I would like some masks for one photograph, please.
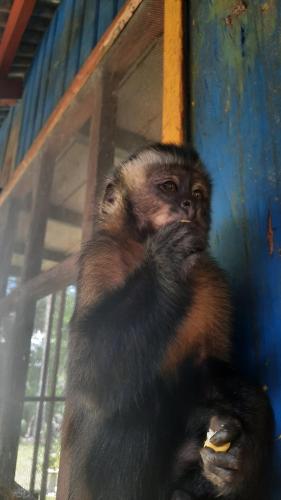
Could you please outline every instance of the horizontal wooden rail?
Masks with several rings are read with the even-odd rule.
[[[19,302],[23,298],[35,298],[36,300],[56,291],[56,290],[60,290],[69,285],[76,282],[77,274],[77,265],[79,254],[74,254],[52,268],[48,271],[42,272],[27,282],[20,285],[20,287],[15,289],[7,296],[0,300],[0,317],[2,318],[10,312],[14,310]]]

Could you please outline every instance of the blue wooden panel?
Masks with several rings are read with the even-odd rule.
[[[68,87],[72,81],[79,68],[79,64],[80,48],[82,33],[83,19],[84,9],[85,7],[81,0],[70,0],[73,14],[72,15],[72,23],[71,27],[69,44],[65,76],[64,83],[64,90]]]
[[[39,96],[42,77],[42,73],[44,66],[45,53],[45,49],[47,38],[48,37],[44,37],[37,55],[36,55],[34,64],[33,64],[30,76],[32,83],[31,88],[35,90],[31,93],[31,97],[28,108],[28,125],[26,128],[25,135],[24,150],[26,151],[30,146],[34,137],[35,124],[37,111],[39,100]]]
[[[253,373],[258,374],[260,382],[268,387],[276,418],[276,437],[281,435],[281,275],[281,139],[280,133],[281,113],[281,45],[281,4],[276,0],[266,2],[255,0],[248,2],[244,11],[232,11],[236,3],[230,0],[199,2],[192,0],[193,118],[195,143],[214,180],[212,249],[221,263],[229,272],[236,296],[237,308],[237,346],[241,364]],[[267,220],[271,212],[274,232],[274,254],[269,256],[267,241]],[[281,467],[281,439],[276,441],[276,463]],[[276,499],[280,498],[281,490],[279,485],[275,492]]]
[[[41,81],[39,91],[38,101],[35,120],[34,129],[34,138],[37,135],[44,121],[44,109],[46,100],[48,84],[49,80],[49,75],[52,62],[52,57],[53,40],[55,35],[57,23],[57,14],[56,14],[45,36],[46,40],[44,46],[42,50],[43,54],[44,64],[41,73]]]
[[[114,17],[115,13],[115,0],[104,0],[99,2],[99,14],[98,23],[97,38],[99,39],[111,23]]]
[[[29,113],[29,109],[33,95],[33,86],[28,84],[28,80],[24,90],[22,99],[23,103],[22,121],[21,126],[19,137],[19,142],[17,150],[16,161],[17,165],[21,161],[24,155],[27,150],[27,145],[26,138],[28,126],[30,125],[28,119]],[[28,75],[31,76],[31,71]]]
[[[80,67],[83,64],[91,51],[96,44],[97,40],[98,18],[99,4],[99,0],[85,0],[85,6],[82,33],[80,52],[79,63]]]
[[[53,76],[57,67],[55,56],[56,52],[56,40],[59,35],[59,30],[58,28],[60,11],[57,10],[55,17],[52,21],[52,25],[51,27],[52,33],[52,37],[50,41],[50,51],[49,55],[50,59],[48,75],[46,79],[46,93],[44,101],[44,106],[42,120],[40,124],[40,129],[51,113],[54,107],[53,86],[54,77]]]
[[[49,73],[47,92],[43,116],[43,120],[45,121],[53,110],[55,105],[59,100],[63,93],[64,87],[64,78],[67,59],[68,49],[71,30],[71,25],[73,10],[73,5],[71,0],[62,2],[60,6],[56,22],[56,29],[54,35],[52,53],[52,60]]]
[[[124,4],[126,0],[118,0],[117,3],[117,11],[121,9],[121,8]]]

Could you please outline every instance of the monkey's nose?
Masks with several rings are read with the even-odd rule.
[[[191,207],[192,205],[191,201],[189,200],[183,200],[181,203],[181,208],[185,209],[185,210]]]
[[[195,214],[195,210],[193,204],[191,200],[186,199],[182,201],[180,205],[182,209],[183,209],[187,216],[189,220],[192,220],[194,218]]]

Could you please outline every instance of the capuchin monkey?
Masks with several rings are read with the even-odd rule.
[[[68,393],[63,445],[71,460],[70,500],[185,500],[202,499],[257,500],[263,498],[272,441],[272,415],[267,399],[262,390],[245,382],[231,364],[232,310],[228,286],[224,274],[208,253],[208,236],[210,225],[211,182],[195,150],[171,145],[156,145],[141,150],[115,169],[106,187],[93,238],[85,246],[80,260],[77,303],[71,327]]]

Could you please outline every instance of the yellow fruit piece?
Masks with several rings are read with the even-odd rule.
[[[216,452],[222,453],[220,452],[226,452],[230,449],[231,443],[232,442],[228,442],[222,445],[218,445],[220,446],[214,444],[208,440],[206,440],[204,444],[204,447],[207,447],[212,449]]]

